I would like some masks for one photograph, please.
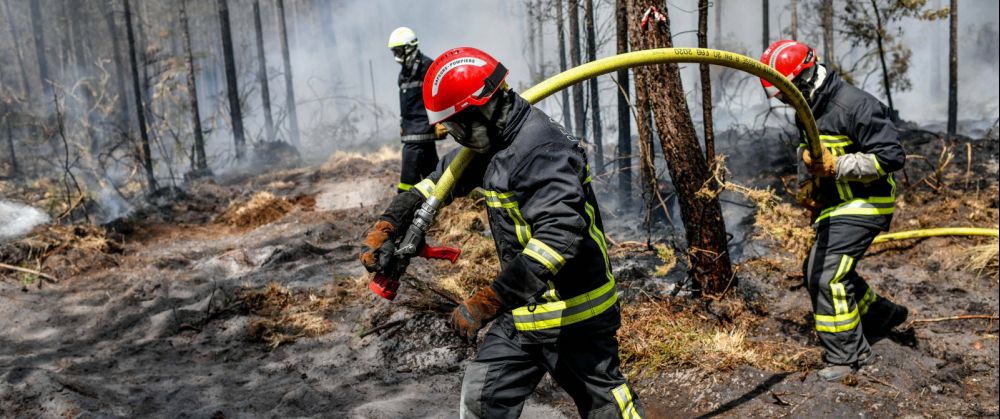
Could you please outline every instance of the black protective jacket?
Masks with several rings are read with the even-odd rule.
[[[822,206],[814,221],[835,220],[876,227],[884,230],[888,229],[891,219],[896,186],[892,173],[902,168],[905,161],[905,154],[898,138],[898,132],[889,117],[887,108],[873,96],[845,82],[835,72],[830,71],[825,80],[810,99],[811,108],[817,123],[821,142],[836,157],[860,152],[872,165],[876,177],[865,182],[848,180],[840,176],[820,179],[816,199]],[[804,138],[801,147],[806,148]]]
[[[523,342],[551,342],[560,337],[576,337],[590,333],[614,333],[620,323],[616,287],[610,266],[600,213],[590,182],[589,169],[584,149],[564,128],[515,93],[505,92],[506,100],[514,102],[499,141],[489,153],[476,156],[452,192],[456,196],[466,195],[477,187],[485,190],[488,217],[502,269],[492,286],[508,308],[501,321],[513,322]],[[426,196],[445,168],[453,159],[457,150],[443,158],[437,171],[413,188]]]
[[[402,66],[398,79],[400,106],[402,142],[407,143],[432,142],[437,139],[434,128],[429,122],[423,100],[422,93],[422,88],[424,77],[433,60],[418,51],[418,56],[413,60],[413,64],[408,66]]]

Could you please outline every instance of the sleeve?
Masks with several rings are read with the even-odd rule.
[[[505,304],[514,307],[522,305],[530,299],[547,289],[547,282],[552,280],[565,264],[577,256],[587,227],[585,207],[586,203],[583,181],[586,171],[586,158],[581,150],[571,145],[551,144],[542,147],[521,167],[512,173],[512,189],[524,196],[521,213],[530,228],[531,238],[525,243],[524,248],[494,281],[493,286]]]
[[[862,151],[839,157],[837,164],[837,175],[838,179],[862,181],[869,181],[888,173],[900,170],[905,164],[905,154],[898,137],[898,132],[895,126],[888,116],[885,107],[880,103],[874,100],[868,100],[856,108],[853,119],[852,136],[860,145]]]

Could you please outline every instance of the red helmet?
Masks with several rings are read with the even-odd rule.
[[[480,50],[469,47],[460,47],[443,52],[430,66],[425,76],[423,86],[423,97],[430,124],[436,124],[451,117],[456,113],[470,106],[480,106],[486,103],[503,83],[508,73],[507,69],[493,57]]]
[[[765,50],[761,56],[760,61],[768,65],[776,70],[790,80],[794,80],[800,74],[804,71],[814,66],[817,62],[815,50],[807,45],[793,40],[781,40],[772,44]],[[760,80],[769,98],[775,97],[780,91],[773,84],[762,78]]]

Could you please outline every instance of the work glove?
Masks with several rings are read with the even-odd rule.
[[[363,242],[363,251],[358,258],[369,272],[385,272],[395,250],[395,241],[398,232],[405,232],[412,220],[415,212],[423,200],[422,196],[418,192],[410,190],[395,196],[389,206],[379,218]]]
[[[497,317],[498,313],[503,305],[499,298],[492,288],[488,286],[480,290],[475,294],[462,302],[452,313],[451,318],[451,326],[467,341],[475,341],[478,331],[487,323]]]
[[[807,147],[802,154],[802,159],[809,171],[816,177],[836,177],[836,166],[837,160],[826,147],[821,147],[822,152],[819,159],[814,159],[809,149]]]
[[[811,178],[800,183],[798,191],[795,198],[797,203],[798,203],[803,207],[813,212],[817,211],[821,209],[821,204],[816,200],[815,189],[815,184]]]
[[[435,124],[435,134],[438,140],[443,139],[444,139],[450,131],[443,125],[441,124]]]

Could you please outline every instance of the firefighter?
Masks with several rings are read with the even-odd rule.
[[[464,339],[474,342],[481,328],[493,321],[473,361],[467,366],[462,384],[460,414],[466,418],[518,418],[524,402],[547,372],[571,395],[582,418],[640,418],[642,413],[638,400],[619,369],[618,346],[615,334],[620,325],[618,296],[608,257],[600,212],[593,192],[585,150],[566,130],[509,88],[505,81],[508,70],[492,56],[471,47],[450,49],[433,62],[424,81],[423,95],[430,123],[442,123],[458,143],[478,153],[452,192],[459,197],[478,187],[484,191],[487,213],[502,269],[493,282],[464,301],[452,313],[451,324]],[[364,243],[368,250],[360,257],[370,270],[379,270],[380,247],[406,230],[414,210],[428,195],[454,156],[454,151],[445,156],[435,172],[406,193],[397,196]]]
[[[446,133],[442,127],[428,124],[427,116],[424,110],[421,87],[425,75],[432,60],[418,50],[419,43],[415,33],[409,27],[399,27],[391,33],[388,42],[388,47],[401,67],[398,79],[401,118],[400,127],[401,140],[403,144],[402,150],[400,180],[397,190],[400,194],[410,188],[433,171],[439,160],[434,142],[445,137]]]
[[[806,98],[818,125],[822,150],[821,156],[812,156],[804,140],[800,144],[800,187],[796,200],[811,211],[815,240],[804,266],[805,282],[812,303],[816,331],[825,350],[825,367],[818,371],[819,378],[829,381],[837,380],[857,369],[877,360],[869,344],[886,336],[891,329],[903,323],[908,315],[907,309],[876,293],[857,272],[857,265],[876,236],[890,227],[896,189],[893,173],[903,168],[905,157],[896,129],[884,105],[871,95],[847,83],[834,71],[819,61],[814,49],[798,41],[782,40],[770,45],[761,56],[761,61],[788,77]],[[770,82],[760,79],[768,97],[787,103],[787,99]]]

